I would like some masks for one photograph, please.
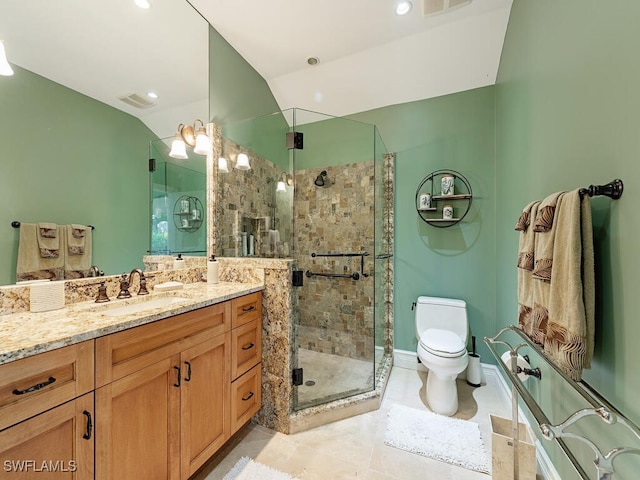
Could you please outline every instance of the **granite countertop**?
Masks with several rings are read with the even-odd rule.
[[[88,340],[225,301],[241,296],[263,290],[264,284],[221,282],[217,284],[197,283],[184,285],[183,289],[166,292],[152,292],[147,296],[133,296],[129,299],[113,299],[109,302],[97,304],[91,301],[72,304],[58,310],[36,313],[24,312],[0,316],[0,365],[54,349]],[[136,312],[131,312],[121,308],[173,297],[170,304],[164,306],[145,308]]]

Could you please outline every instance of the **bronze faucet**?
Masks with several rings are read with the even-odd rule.
[[[140,281],[140,286],[137,295],[147,295],[150,293],[147,289],[146,282],[146,278],[142,270],[138,268],[134,268],[130,273],[128,279],[126,273],[123,273],[120,279],[120,291],[117,298],[130,298],[131,294],[129,291],[135,272],[139,275]]]
[[[94,265],[92,265],[89,270],[89,275],[92,277],[104,276],[104,271],[100,270],[98,266]]]

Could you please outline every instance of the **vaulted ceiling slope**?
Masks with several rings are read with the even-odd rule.
[[[396,16],[393,9],[398,0],[242,0],[191,0],[192,4],[209,22],[267,81],[281,109],[296,107],[338,116],[342,116],[385,106],[434,97],[494,84],[509,16],[512,0],[473,0],[468,4],[433,15],[423,15],[423,2],[430,3],[434,0],[413,0],[413,7],[407,16]],[[318,57],[319,63],[313,67],[306,62],[309,57]],[[446,5],[450,0],[440,0]]]

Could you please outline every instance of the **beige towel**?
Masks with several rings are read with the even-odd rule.
[[[20,227],[20,232],[18,252],[16,272],[16,280],[21,281],[43,279],[60,280],[64,278],[64,255],[60,255],[56,257],[43,258],[40,253],[39,238],[40,237],[38,225],[34,224],[22,223]],[[65,240],[63,232],[64,227],[58,225],[57,230],[56,238],[59,242],[59,251],[64,252],[64,248]]]
[[[515,229],[520,231],[517,266],[519,319],[518,324],[529,337],[533,338],[534,334],[534,320],[532,317],[534,301],[531,272],[533,269],[535,257],[534,258],[535,233],[533,230],[532,219],[535,220],[538,208],[540,202],[532,202],[525,207],[516,225]]]
[[[40,255],[43,258],[58,258],[60,255],[60,243],[56,224],[50,223],[39,223],[37,230],[37,239]]]
[[[82,242],[83,253],[70,254],[71,252],[65,256],[64,269],[64,276],[68,279],[88,277],[92,261],[92,234],[91,227],[84,227],[84,237],[73,237],[73,230],[79,230],[72,225],[66,225],[66,237],[69,239],[74,238],[74,244],[77,247],[78,242]]]
[[[533,272],[533,277],[545,281],[550,281],[553,262],[553,250],[555,235],[554,221],[556,208],[559,203],[564,192],[557,192],[550,195],[543,200],[539,206],[534,226],[535,235],[535,262]]]
[[[70,255],[85,255],[85,245],[86,231],[87,227],[83,225],[72,224],[66,227],[67,237],[67,253]]]
[[[583,368],[589,368],[592,357],[594,345],[595,285],[593,240],[590,202],[588,197],[582,198],[577,189],[564,195],[556,211],[557,232],[553,252],[555,267],[552,272],[549,297],[549,320],[544,347],[545,352],[562,370],[575,380],[580,380]]]

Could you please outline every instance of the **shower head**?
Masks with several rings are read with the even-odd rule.
[[[315,185],[321,187],[326,185],[327,179],[327,173],[324,169],[316,178],[314,182]]]

